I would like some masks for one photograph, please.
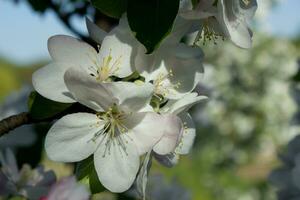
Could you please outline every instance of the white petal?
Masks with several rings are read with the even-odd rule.
[[[124,111],[136,111],[141,109],[147,106],[151,99],[152,95],[153,88],[152,84],[148,83],[143,83],[139,84],[128,82],[110,82],[108,83],[98,82],[92,77],[86,74],[83,70],[76,68],[70,68],[65,74],[65,82],[69,90],[76,99],[81,103],[97,111],[102,111],[106,110],[114,104],[120,105],[120,108]]]
[[[239,4],[243,3],[239,1],[238,2],[234,1],[227,1],[221,0],[218,4],[218,8],[221,15],[218,17],[220,22],[229,38],[231,39],[233,43],[242,48],[250,48],[252,44],[252,34],[249,28],[248,29],[248,24],[252,17],[253,17],[257,7],[257,5],[256,1],[250,1],[249,5],[247,6],[242,6],[246,8],[244,8]]]
[[[114,69],[115,68],[119,68],[115,71],[115,75],[119,77],[124,77],[129,75],[135,70],[132,61],[133,51],[134,49],[137,45],[138,44],[136,39],[130,34],[132,33],[128,31],[124,33],[124,31],[122,27],[117,27],[112,30],[104,39],[101,45],[101,48],[99,54],[100,61],[101,61],[106,57],[110,56],[112,57],[111,64],[115,63]]]
[[[139,168],[139,156],[136,148],[133,142],[125,135],[121,135],[119,139],[122,140],[126,148],[126,153],[124,150],[118,143],[117,138],[110,139],[111,145],[109,146],[104,144],[108,141],[104,140],[102,144],[100,144],[94,155],[94,160],[95,168],[101,183],[109,190],[112,192],[123,192],[130,188],[134,181]]]
[[[92,141],[94,135],[102,129],[104,125],[102,123],[95,114],[83,113],[78,113],[65,116],[56,122],[50,129],[46,137],[45,143],[45,147],[47,154],[51,160],[57,161],[68,162],[76,162],[85,159],[95,151],[97,146],[96,142]]]
[[[137,148],[139,155],[142,155],[147,152],[151,150],[156,143],[160,140],[165,133],[166,129],[168,130],[165,123],[167,120],[165,119],[166,117],[153,112],[154,113],[133,113],[126,118],[123,123],[128,129],[128,135],[133,141],[137,147]]]
[[[161,164],[165,166],[170,168],[174,166],[178,163],[179,158],[178,154],[177,154],[173,152],[165,155],[161,155],[154,153],[154,156],[157,161]]]
[[[139,110],[147,107],[152,97],[153,91],[153,85],[149,83],[138,83],[140,84],[128,82],[114,82],[112,83],[104,83],[102,84],[104,88],[112,94],[118,101],[121,109],[128,112],[133,111],[139,111]]]
[[[152,55],[144,55],[144,62],[139,62],[140,66],[138,70],[144,75],[147,81],[153,80],[156,86],[155,88],[155,92],[164,96],[169,99],[178,99],[193,90],[198,83],[201,79],[203,74],[203,67],[202,63],[203,59],[203,53],[201,49],[188,46],[184,44],[177,44],[176,46],[170,45],[162,49],[158,52]]]
[[[190,93],[177,100],[170,100],[161,110],[162,113],[169,113],[178,114],[182,112],[186,111],[192,107],[194,105],[200,102],[201,101],[208,99],[206,96],[198,96],[198,94],[196,93]]]
[[[104,38],[107,34],[107,32],[106,32],[99,27],[90,20],[90,19],[86,17],[86,24],[89,35],[93,40],[99,44],[101,44]]]
[[[190,151],[193,145],[195,139],[196,133],[195,125],[194,124],[192,117],[187,113],[183,113],[179,115],[181,119],[184,124],[184,129],[181,140],[178,146],[176,147],[175,152],[179,154],[188,154]]]
[[[139,196],[144,200],[146,199],[146,189],[148,181],[148,178],[151,166],[152,166],[152,151],[151,151],[147,153],[142,163],[142,165],[139,171],[138,175],[136,179],[136,189]]]
[[[64,79],[67,87],[77,101],[86,106],[94,110],[99,112],[107,110],[110,107],[115,103],[118,103],[118,100],[113,96],[111,92],[107,91],[100,82],[98,82],[94,79],[95,78],[90,76],[83,70],[82,69],[73,67],[66,71]]]
[[[69,65],[69,67],[82,67],[87,69],[89,67],[94,65],[94,61],[95,61],[97,57],[97,53],[96,51],[93,47],[86,43],[78,39],[74,38],[70,36],[62,35],[55,35],[57,36],[52,36],[48,41],[48,50],[50,54],[54,61],[61,62],[63,62]]]
[[[176,99],[180,98],[187,93],[193,90],[198,83],[201,79],[204,71],[202,63],[203,61],[203,51],[199,48],[191,47],[184,44],[179,44],[176,48],[173,54],[170,58],[166,59],[164,63],[168,71],[172,70],[173,75],[169,77],[170,82],[174,85],[178,85],[179,86],[174,88],[171,92],[167,94],[167,98],[172,99]]]
[[[237,26],[230,24],[227,27],[228,33],[231,40],[234,44],[242,48],[251,48],[252,44],[252,34],[246,25],[242,24],[240,24]]]
[[[45,97],[54,101],[62,102],[64,103],[68,103],[75,102],[75,101],[70,93],[67,88],[64,82],[64,74],[67,69],[66,65],[65,65],[61,63],[51,63],[41,68],[34,72],[32,76],[32,81],[34,89],[40,94]]]
[[[153,151],[161,155],[165,155],[174,151],[176,147],[179,142],[179,140],[181,137],[183,130],[181,119],[175,115],[164,115],[165,119],[161,122],[163,122],[163,126],[165,127],[164,134],[160,141],[153,147]]]

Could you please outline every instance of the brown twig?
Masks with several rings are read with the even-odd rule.
[[[30,117],[29,113],[25,112],[19,114],[11,116],[0,121],[0,136],[1,136],[18,127],[23,125],[28,124],[34,123],[34,120]]]
[[[94,111],[88,108],[83,106],[78,103],[74,103],[73,105],[64,111],[53,116],[46,118],[40,119],[36,119],[31,116],[29,112],[23,112],[19,114],[14,115],[1,120],[0,123],[0,137],[19,127],[23,125],[30,124],[32,124],[44,122],[51,122],[55,120],[59,119],[64,116],[69,114],[81,112],[94,113]]]

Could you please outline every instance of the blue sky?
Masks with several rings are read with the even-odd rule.
[[[53,13],[48,12],[44,15],[41,15],[32,11],[30,7],[25,3],[21,3],[16,5],[10,0],[2,0],[0,7],[0,25],[1,29],[0,34],[0,56],[19,64],[27,64],[36,60],[47,59],[49,58],[47,50],[47,39],[51,36],[57,34],[65,34],[72,35],[59,21]],[[270,25],[270,33],[284,37],[291,37],[300,31],[300,0],[284,0],[281,4],[273,10],[267,20]],[[81,30],[85,31],[85,25],[83,21],[77,20],[75,22]]]

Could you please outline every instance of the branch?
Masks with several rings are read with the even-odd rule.
[[[28,124],[34,123],[34,120],[30,117],[29,113],[25,112],[19,114],[11,116],[0,121],[0,136],[2,136],[6,133],[7,133],[12,130],[18,127],[23,125]]]
[[[64,25],[72,32],[84,41],[88,43],[93,43],[91,39],[81,33],[75,28],[71,25],[70,20],[72,16],[72,15],[77,14],[77,10],[82,9],[86,9],[85,7],[81,8],[78,8],[71,12],[64,13],[59,10],[61,9],[59,5],[54,3],[55,2],[49,1],[48,5],[54,12]]]
[[[54,120],[60,119],[62,117],[69,114],[81,112],[94,113],[94,111],[88,108],[83,106],[78,103],[74,103],[73,105],[64,111],[48,118],[40,119],[36,119],[31,116],[29,112],[24,112],[6,118],[0,121],[0,137],[19,127],[23,125],[30,124],[45,122],[51,122]]]

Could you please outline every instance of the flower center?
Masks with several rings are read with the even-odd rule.
[[[129,115],[122,111],[121,111],[116,107],[118,106],[112,106],[107,112],[103,113],[98,113],[97,116],[99,119],[104,121],[104,127],[99,132],[95,133],[94,137],[91,139],[94,143],[101,135],[103,136],[99,144],[100,145],[102,145],[102,142],[105,141],[104,145],[106,146],[105,151],[103,154],[103,158],[108,153],[110,156],[111,148],[112,146],[116,146],[117,145],[120,149],[120,150],[124,151],[127,156],[126,145],[128,142],[127,137],[126,140],[125,138],[120,136],[128,131],[129,129],[124,125],[124,121],[127,115]],[[129,136],[128,138],[131,139]]]
[[[250,4],[251,0],[242,0],[243,3],[247,6]]]
[[[101,82],[108,81],[111,76],[115,76],[117,72],[120,68],[121,63],[121,59],[122,57],[120,56],[116,59],[114,60],[111,54],[111,48],[109,54],[109,55],[103,58],[102,62],[100,63],[99,64],[98,60],[92,60],[94,64],[94,66],[92,66],[89,68],[91,72],[90,75],[96,78],[96,80]]]
[[[154,89],[154,94],[159,95],[163,95],[161,96],[166,97],[167,95],[172,93],[172,90],[178,89],[181,84],[179,82],[175,84],[173,84],[170,82],[170,78],[174,76],[173,71],[170,69],[168,73],[159,73],[155,80],[153,81]]]
[[[203,45],[206,45],[207,42],[213,42],[216,46],[217,42],[217,41],[220,37],[223,41],[224,40],[224,36],[216,31],[214,28],[214,24],[212,23],[215,21],[217,23],[216,19],[213,17],[208,17],[208,18],[203,20],[203,27],[201,32],[199,32],[195,40],[195,43],[201,40],[203,40]]]

